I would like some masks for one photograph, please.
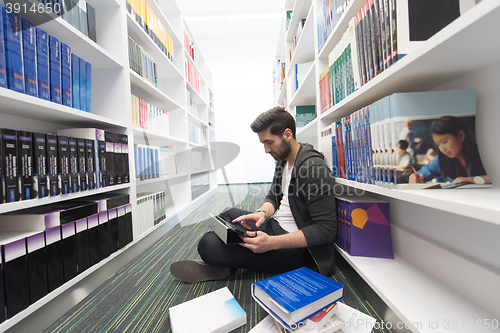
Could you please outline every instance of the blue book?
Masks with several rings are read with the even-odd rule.
[[[23,59],[22,58],[22,36],[21,17],[17,14],[13,12],[8,15],[5,6],[2,10],[4,29],[5,55],[6,67],[7,87],[12,90],[19,92],[24,93]]]
[[[86,97],[86,107],[85,111],[89,112],[90,114],[91,110],[91,70],[92,66],[89,62],[85,62],[85,77]]]
[[[332,173],[334,177],[339,177],[338,170],[337,152],[336,135],[334,130],[332,138]]]
[[[288,329],[307,318],[321,311],[323,308],[336,302],[342,298],[343,290],[343,285],[308,268],[303,267],[264,280],[253,283],[251,288],[252,296],[260,306],[261,306]]]
[[[60,42],[58,39],[51,35],[49,35],[49,62],[50,84],[50,101],[60,104],[62,103],[61,94],[61,65]]]
[[[81,58],[79,60],[79,70],[80,74],[79,78],[80,96],[80,106],[79,110],[86,111],[86,100],[87,102],[86,95],[86,61]]]
[[[3,6],[0,5],[0,87],[7,87],[6,71],[5,54],[5,46],[4,35],[3,14]]]
[[[46,100],[50,100],[49,72],[49,65],[48,42],[48,34],[40,28],[36,27],[36,48],[37,70],[38,94],[38,98]]]
[[[24,81],[25,93],[28,95],[37,97],[38,93],[37,91],[36,64],[36,32],[35,28],[33,24],[27,20],[23,18],[22,21],[22,25],[23,29],[22,33],[23,37],[23,52],[24,74]]]
[[[61,43],[61,92],[62,104],[66,106],[72,107],[72,91],[71,87],[72,83],[71,72],[71,47],[70,47],[64,43]]]
[[[72,88],[72,107],[76,109],[80,109],[80,59],[77,55],[73,54],[71,54],[71,66]]]

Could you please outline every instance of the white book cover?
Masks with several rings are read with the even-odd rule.
[[[245,324],[246,322],[246,314],[227,287],[225,287],[170,308],[169,313],[172,330],[173,333],[195,332],[198,333],[222,333],[229,332]]]

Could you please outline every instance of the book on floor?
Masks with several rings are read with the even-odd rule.
[[[246,314],[227,287],[225,287],[172,307],[169,309],[169,313],[172,330],[175,333],[193,332],[202,333],[208,332],[221,333],[229,332],[245,324],[246,322]]]
[[[308,268],[304,267],[275,276],[252,284],[252,296],[259,305],[260,305],[270,314],[285,327],[289,329],[298,323],[315,314],[320,311],[325,307],[336,302],[342,298],[343,290],[343,285]]]

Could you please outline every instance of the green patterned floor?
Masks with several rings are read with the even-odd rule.
[[[166,233],[162,238],[129,263],[48,328],[45,332],[171,332],[168,310],[170,307],[220,288],[227,286],[247,314],[247,324],[233,332],[247,332],[267,315],[253,300],[250,294],[250,284],[272,275],[249,270],[234,270],[226,281],[210,281],[197,284],[186,284],[172,277],[169,271],[170,264],[178,260],[192,258],[199,258],[196,248],[197,241],[209,229],[204,221],[209,213],[217,213],[227,206],[235,206],[243,209],[254,210],[259,208],[270,184],[253,184],[243,185],[220,186],[215,194],[179,224]],[[374,311],[340,270],[335,269],[333,279],[345,285],[343,302],[377,318]]]

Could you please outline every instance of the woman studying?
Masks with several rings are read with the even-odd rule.
[[[440,182],[465,183],[490,184],[491,182],[481,162],[476,144],[466,124],[461,120],[452,116],[443,116],[434,123],[431,128],[431,135],[438,151],[438,155],[416,173],[409,176],[409,183],[423,183],[438,178]]]

